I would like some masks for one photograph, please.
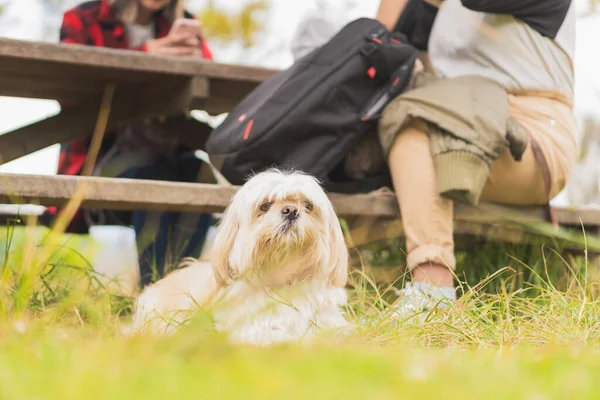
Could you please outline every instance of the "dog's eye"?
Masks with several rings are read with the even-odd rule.
[[[270,211],[269,210],[272,204],[271,202],[265,202],[260,205],[260,210],[264,212]]]
[[[305,201],[305,206],[306,210],[310,212],[311,211],[314,209],[314,205],[311,202],[307,201],[306,203]]]

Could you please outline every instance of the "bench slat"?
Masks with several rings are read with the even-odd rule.
[[[8,174],[0,174],[0,203],[26,204],[31,203],[49,206],[61,206],[73,196],[78,185],[85,185],[83,207],[127,210],[139,209],[192,212],[221,212],[226,207],[237,188],[217,185],[90,177],[68,176],[51,176]],[[391,218],[400,217],[395,195],[387,191],[379,191],[367,194],[354,194],[350,195],[334,193],[329,195],[338,213],[343,216]],[[462,204],[456,204],[455,220],[477,223],[487,223],[509,219],[516,222],[543,221],[543,211],[541,207],[508,207],[490,204],[482,204],[481,209]],[[596,226],[600,224],[600,207],[582,207],[577,209],[565,208],[557,208],[556,212],[560,223],[567,225],[585,225]]]

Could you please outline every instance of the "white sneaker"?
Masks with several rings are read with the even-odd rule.
[[[452,303],[456,301],[456,295],[453,288],[438,286],[421,282],[416,282],[412,283],[408,282],[402,290],[395,290],[399,298],[392,307],[391,317],[395,320],[407,320],[418,315],[423,321],[428,313],[434,310],[444,310],[450,308]]]

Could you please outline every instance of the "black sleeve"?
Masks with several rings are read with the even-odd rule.
[[[554,39],[563,23],[571,4],[572,0],[461,0],[463,6],[474,11],[499,14],[509,14],[523,21],[543,36]]]
[[[400,32],[406,36],[410,44],[423,51],[427,50],[430,33],[436,16],[438,11],[437,7],[422,0],[409,0],[405,8],[399,18],[395,26],[393,31]]]

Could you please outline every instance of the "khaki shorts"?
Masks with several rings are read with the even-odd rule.
[[[555,196],[565,185],[568,177],[577,159],[578,149],[576,137],[577,125],[570,101],[559,92],[543,91],[524,91],[517,93],[508,93],[498,85],[492,84],[487,79],[470,76],[449,79],[445,79],[422,73],[414,80],[413,89],[408,91],[398,97],[414,100],[404,104],[402,109],[393,110],[393,101],[384,112],[378,133],[383,153],[387,157],[397,135],[412,118],[420,118],[429,123],[431,131],[432,126],[439,126],[451,132],[458,132],[474,144],[479,140],[488,141],[483,147],[495,147],[489,139],[512,126],[512,120],[524,129],[524,134],[532,136],[538,143],[548,163],[552,180],[551,196]],[[439,141],[431,141],[431,150],[434,155],[441,151]],[[478,156],[486,157],[485,153],[471,146],[469,151],[475,151]],[[438,133],[430,131],[430,135]]]

